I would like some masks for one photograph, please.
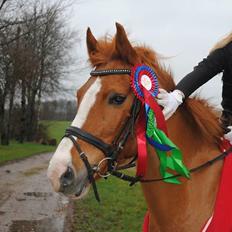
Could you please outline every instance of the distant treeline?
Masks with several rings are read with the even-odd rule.
[[[76,114],[77,108],[76,101],[73,101],[62,99],[58,100],[53,100],[40,103],[40,110],[35,112],[37,112],[38,121],[37,124],[36,132],[33,136],[33,141],[39,142],[40,143],[47,144],[50,138],[49,137],[47,133],[47,126],[41,121],[46,120],[51,121],[53,120],[72,121],[74,118]],[[15,139],[20,142],[21,134],[21,123],[22,113],[20,104],[15,103],[13,108],[12,111],[12,115],[14,115],[14,117],[12,117],[11,124],[9,128],[9,138],[11,139]],[[9,109],[5,110],[6,115],[9,115]],[[38,102],[36,102],[34,107],[38,108]]]
[[[77,105],[76,101],[62,100],[52,100],[54,101],[50,101],[42,102],[40,112],[40,120],[66,120],[71,121],[74,119],[77,109]]]

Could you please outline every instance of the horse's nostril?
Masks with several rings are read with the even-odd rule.
[[[72,168],[68,167],[66,172],[64,173],[64,177],[68,179],[73,179],[74,178],[74,174]]]
[[[74,173],[72,169],[73,168],[68,167],[66,171],[60,178],[60,182],[62,186],[62,187],[66,187],[72,184],[74,180]]]

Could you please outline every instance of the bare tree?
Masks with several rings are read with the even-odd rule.
[[[7,0],[2,0],[1,4],[0,5],[0,11],[2,9]]]
[[[61,16],[64,9],[62,1],[48,6],[40,1],[35,1],[28,7],[21,9],[20,18],[8,20],[7,16],[4,20],[0,20],[0,48],[2,52],[0,56],[0,107],[1,111],[0,116],[1,125],[0,123],[1,142],[8,145],[12,113],[14,102],[21,102],[20,138],[20,142],[23,142],[25,138],[29,141],[33,139],[37,129],[38,123],[41,98],[48,94],[53,94],[60,90],[60,81],[67,71],[70,63],[70,59],[69,52],[75,40],[75,34],[65,28],[65,19]],[[14,99],[17,94],[17,100]],[[7,118],[6,115],[6,108],[7,110]]]

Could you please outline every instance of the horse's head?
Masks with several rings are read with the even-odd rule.
[[[99,173],[104,173],[107,171],[109,160],[105,160],[106,156],[112,155],[112,150],[116,149],[117,159],[118,165],[126,162],[136,155],[137,151],[136,140],[132,133],[130,133],[122,150],[119,143],[126,135],[124,130],[131,130],[133,127],[123,128],[129,123],[133,122],[134,118],[132,114],[136,114],[136,110],[133,103],[135,98],[130,87],[130,75],[118,73],[104,75],[101,72],[99,75],[95,72],[81,88],[77,92],[78,107],[76,116],[71,125],[71,130],[68,131],[68,137],[64,137],[58,146],[50,162],[48,170],[48,176],[52,184],[55,191],[60,191],[68,194],[76,193],[77,196],[82,196],[89,188],[88,169],[82,155],[86,156],[84,159],[89,163],[91,168],[99,164]],[[117,31],[115,36],[111,41],[104,40],[96,41],[89,28],[87,31],[87,45],[90,62],[96,71],[102,70],[129,69],[136,64],[143,62],[139,56],[137,51],[130,43],[123,28],[120,24],[116,24]],[[99,174],[95,173],[94,178],[99,178]],[[104,150],[107,145],[113,145],[109,147]],[[72,130],[74,127],[79,129]]]

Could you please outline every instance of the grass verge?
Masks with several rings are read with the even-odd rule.
[[[107,180],[101,180],[97,182],[99,192],[101,200],[100,204],[95,200],[94,195],[92,190],[84,199],[74,202],[74,214],[73,219],[72,232],[100,232],[104,231],[111,232],[132,232],[141,231],[142,229],[143,220],[146,210],[145,204],[141,190],[139,184],[129,188],[128,183],[126,183],[113,177],[111,177]]]
[[[1,165],[9,161],[22,159],[33,155],[46,152],[50,152],[54,151],[56,147],[55,146],[41,145],[41,144],[25,142],[26,143],[21,144],[15,141],[11,141],[9,146],[4,146],[0,145],[0,163]],[[47,126],[48,126],[48,134],[50,138],[54,138],[56,139],[58,143],[63,135],[66,127],[71,123],[67,121],[43,121],[41,122]]]
[[[65,130],[70,124],[70,122],[68,121],[49,121],[45,120],[47,121],[42,121],[43,124],[48,127],[48,136],[51,138],[55,138],[57,141],[58,144],[64,134]]]
[[[1,146],[0,144],[0,164],[2,164],[8,162],[8,161],[17,160],[28,157],[35,154],[52,151],[56,148],[52,146],[48,146],[34,143],[25,143],[21,144],[17,142],[13,141],[12,140],[9,146]]]

